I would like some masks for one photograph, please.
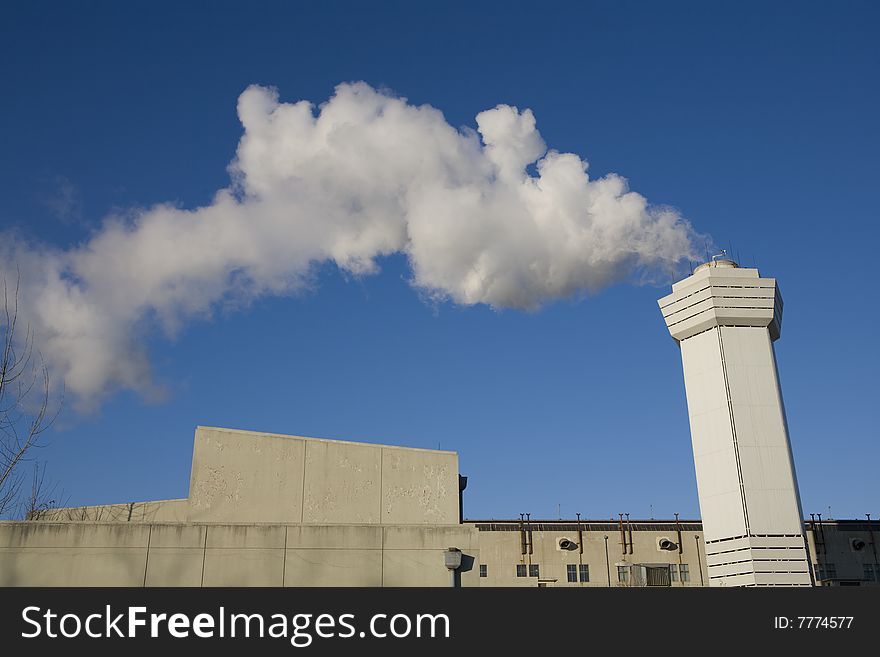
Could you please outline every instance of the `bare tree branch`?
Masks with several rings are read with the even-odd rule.
[[[57,491],[57,483],[46,481],[46,466],[35,462],[31,488],[28,495],[23,502],[21,516],[27,520],[41,520],[53,509],[66,504],[67,497]]]
[[[11,294],[5,278],[3,284],[4,311],[0,318],[5,320],[0,328],[2,332],[0,363],[0,517],[22,504],[28,511],[35,510],[47,490],[40,467],[36,466],[30,500],[21,501],[22,483],[21,467],[30,460],[29,453],[40,444],[40,436],[51,427],[60,412],[60,400],[54,412],[50,412],[51,389],[49,369],[39,350],[35,350],[33,332],[29,326],[25,326],[23,335],[20,334],[19,317],[20,278]]]

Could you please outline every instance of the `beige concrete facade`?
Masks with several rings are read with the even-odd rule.
[[[189,498],[183,499],[41,510],[38,520],[58,522],[86,521],[121,522],[273,523],[278,524],[338,524],[443,525],[460,523],[458,457],[455,452],[409,448],[208,427],[196,427]]]
[[[27,522],[0,522],[0,586],[448,586],[451,578],[444,564],[444,551],[453,546],[466,554],[459,584],[472,587],[479,584],[477,530],[460,522],[458,460],[454,452],[406,448],[224,429],[198,427],[195,436],[190,492],[188,499],[47,510]]]
[[[620,525],[609,521],[543,521],[524,523],[513,521],[474,521],[479,531],[482,583],[489,586],[604,587],[639,585],[639,581],[633,577],[633,570],[647,565],[664,567],[669,575],[667,586],[700,586],[706,584],[706,565],[702,541],[702,529],[699,522],[687,521],[677,524],[666,521],[638,522]],[[674,549],[660,549],[662,539],[675,543]],[[675,564],[675,580],[668,568]]]
[[[0,522],[0,586],[448,586],[449,577],[443,565],[443,549],[454,545],[474,560],[461,575],[461,586],[522,587],[707,587],[707,559],[699,521],[635,521],[628,523],[585,521],[535,521],[522,525],[517,521],[470,521],[455,526],[309,525],[223,525],[180,523],[143,523],[134,520],[117,522]],[[863,521],[829,521],[806,524],[812,562],[822,585],[880,585],[875,526]],[[569,550],[559,547],[562,539],[575,544]],[[649,582],[647,568],[656,576]]]
[[[691,587],[709,586],[709,574],[702,522],[693,520],[672,521],[668,520],[605,521],[539,520],[523,523],[517,520],[467,521],[479,530],[481,586],[526,587],[639,587],[646,586]],[[880,523],[849,520],[805,523],[813,569],[820,574],[819,585],[834,586],[843,585],[880,586],[880,569],[876,541]],[[569,541],[567,550],[560,547],[560,541]]]
[[[407,448],[215,428],[198,427],[196,431],[187,520],[194,522],[298,523],[307,524],[457,524],[459,520],[458,491],[458,458],[455,452]]]
[[[464,552],[460,586],[543,587],[695,587],[708,585],[711,553],[707,559],[703,526],[699,521],[471,521],[459,522],[457,456],[453,453],[219,429],[197,429],[189,499],[50,510],[27,522],[0,522],[0,586],[365,586],[449,586],[450,576],[444,565],[444,550],[453,546]],[[822,584],[878,584],[880,577],[874,523],[848,521],[807,523],[810,557]]]
[[[449,586],[449,575],[444,565],[443,550],[454,545],[472,558],[471,568],[461,573],[461,586],[479,586],[477,531],[466,525],[428,527],[381,525],[295,526],[291,525],[153,524],[134,522],[101,523],[88,521],[59,523],[26,521],[0,523],[0,586],[367,586]]]

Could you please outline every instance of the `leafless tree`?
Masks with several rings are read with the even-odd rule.
[[[27,520],[40,520],[51,514],[53,510],[66,504],[67,497],[58,491],[57,482],[47,481],[46,476],[46,465],[35,462],[33,468],[33,475],[31,487],[29,492],[22,502],[22,516]]]
[[[24,466],[33,459],[32,449],[40,445],[40,439],[54,421],[60,408],[60,401],[54,414],[50,409],[51,393],[49,370],[38,349],[34,345],[34,334],[30,327],[19,325],[19,280],[11,292],[4,277],[3,284],[4,309],[0,319],[2,333],[0,361],[0,517],[6,516],[11,512],[29,506],[39,507],[44,501],[35,499],[32,504],[23,498]],[[31,497],[45,491],[40,473],[37,467]]]

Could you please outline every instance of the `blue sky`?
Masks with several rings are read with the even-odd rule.
[[[653,204],[673,206],[699,230],[779,282],[786,303],[783,335],[776,347],[804,510],[842,517],[877,516],[879,443],[874,412],[878,395],[877,308],[871,303],[875,264],[880,96],[878,85],[880,11],[870,3],[416,3],[34,3],[6,3],[0,14],[3,148],[0,152],[0,230],[14,229],[32,243],[69,249],[90,239],[108,214],[168,202],[190,209],[206,205],[229,181],[228,168],[243,130],[235,112],[238,96],[251,84],[275,86],[283,102],[326,102],[338,83],[359,80],[440,110],[451,125],[476,128],[475,115],[501,103],[532,109],[546,144],[589,160],[591,177],[617,172]],[[625,511],[636,517],[699,516],[680,359],[655,304],[667,286],[616,283],[596,294],[550,303],[538,312],[427,302],[411,288],[408,260],[400,254],[380,257],[381,273],[359,277],[322,264],[307,291],[257,298],[243,308],[216,308],[211,317],[186,322],[173,336],[153,330],[138,336],[167,395],[159,402],[122,389],[86,412],[67,405],[40,456],[74,505],[186,496],[194,426],[207,425],[455,450],[469,478],[465,513],[471,518],[573,515],[602,518]]]

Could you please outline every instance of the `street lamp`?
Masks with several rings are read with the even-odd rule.
[[[453,547],[449,547],[444,553],[444,562],[447,569],[449,570],[451,578],[451,587],[457,587],[456,572],[461,565],[462,559],[462,553],[460,549]]]

